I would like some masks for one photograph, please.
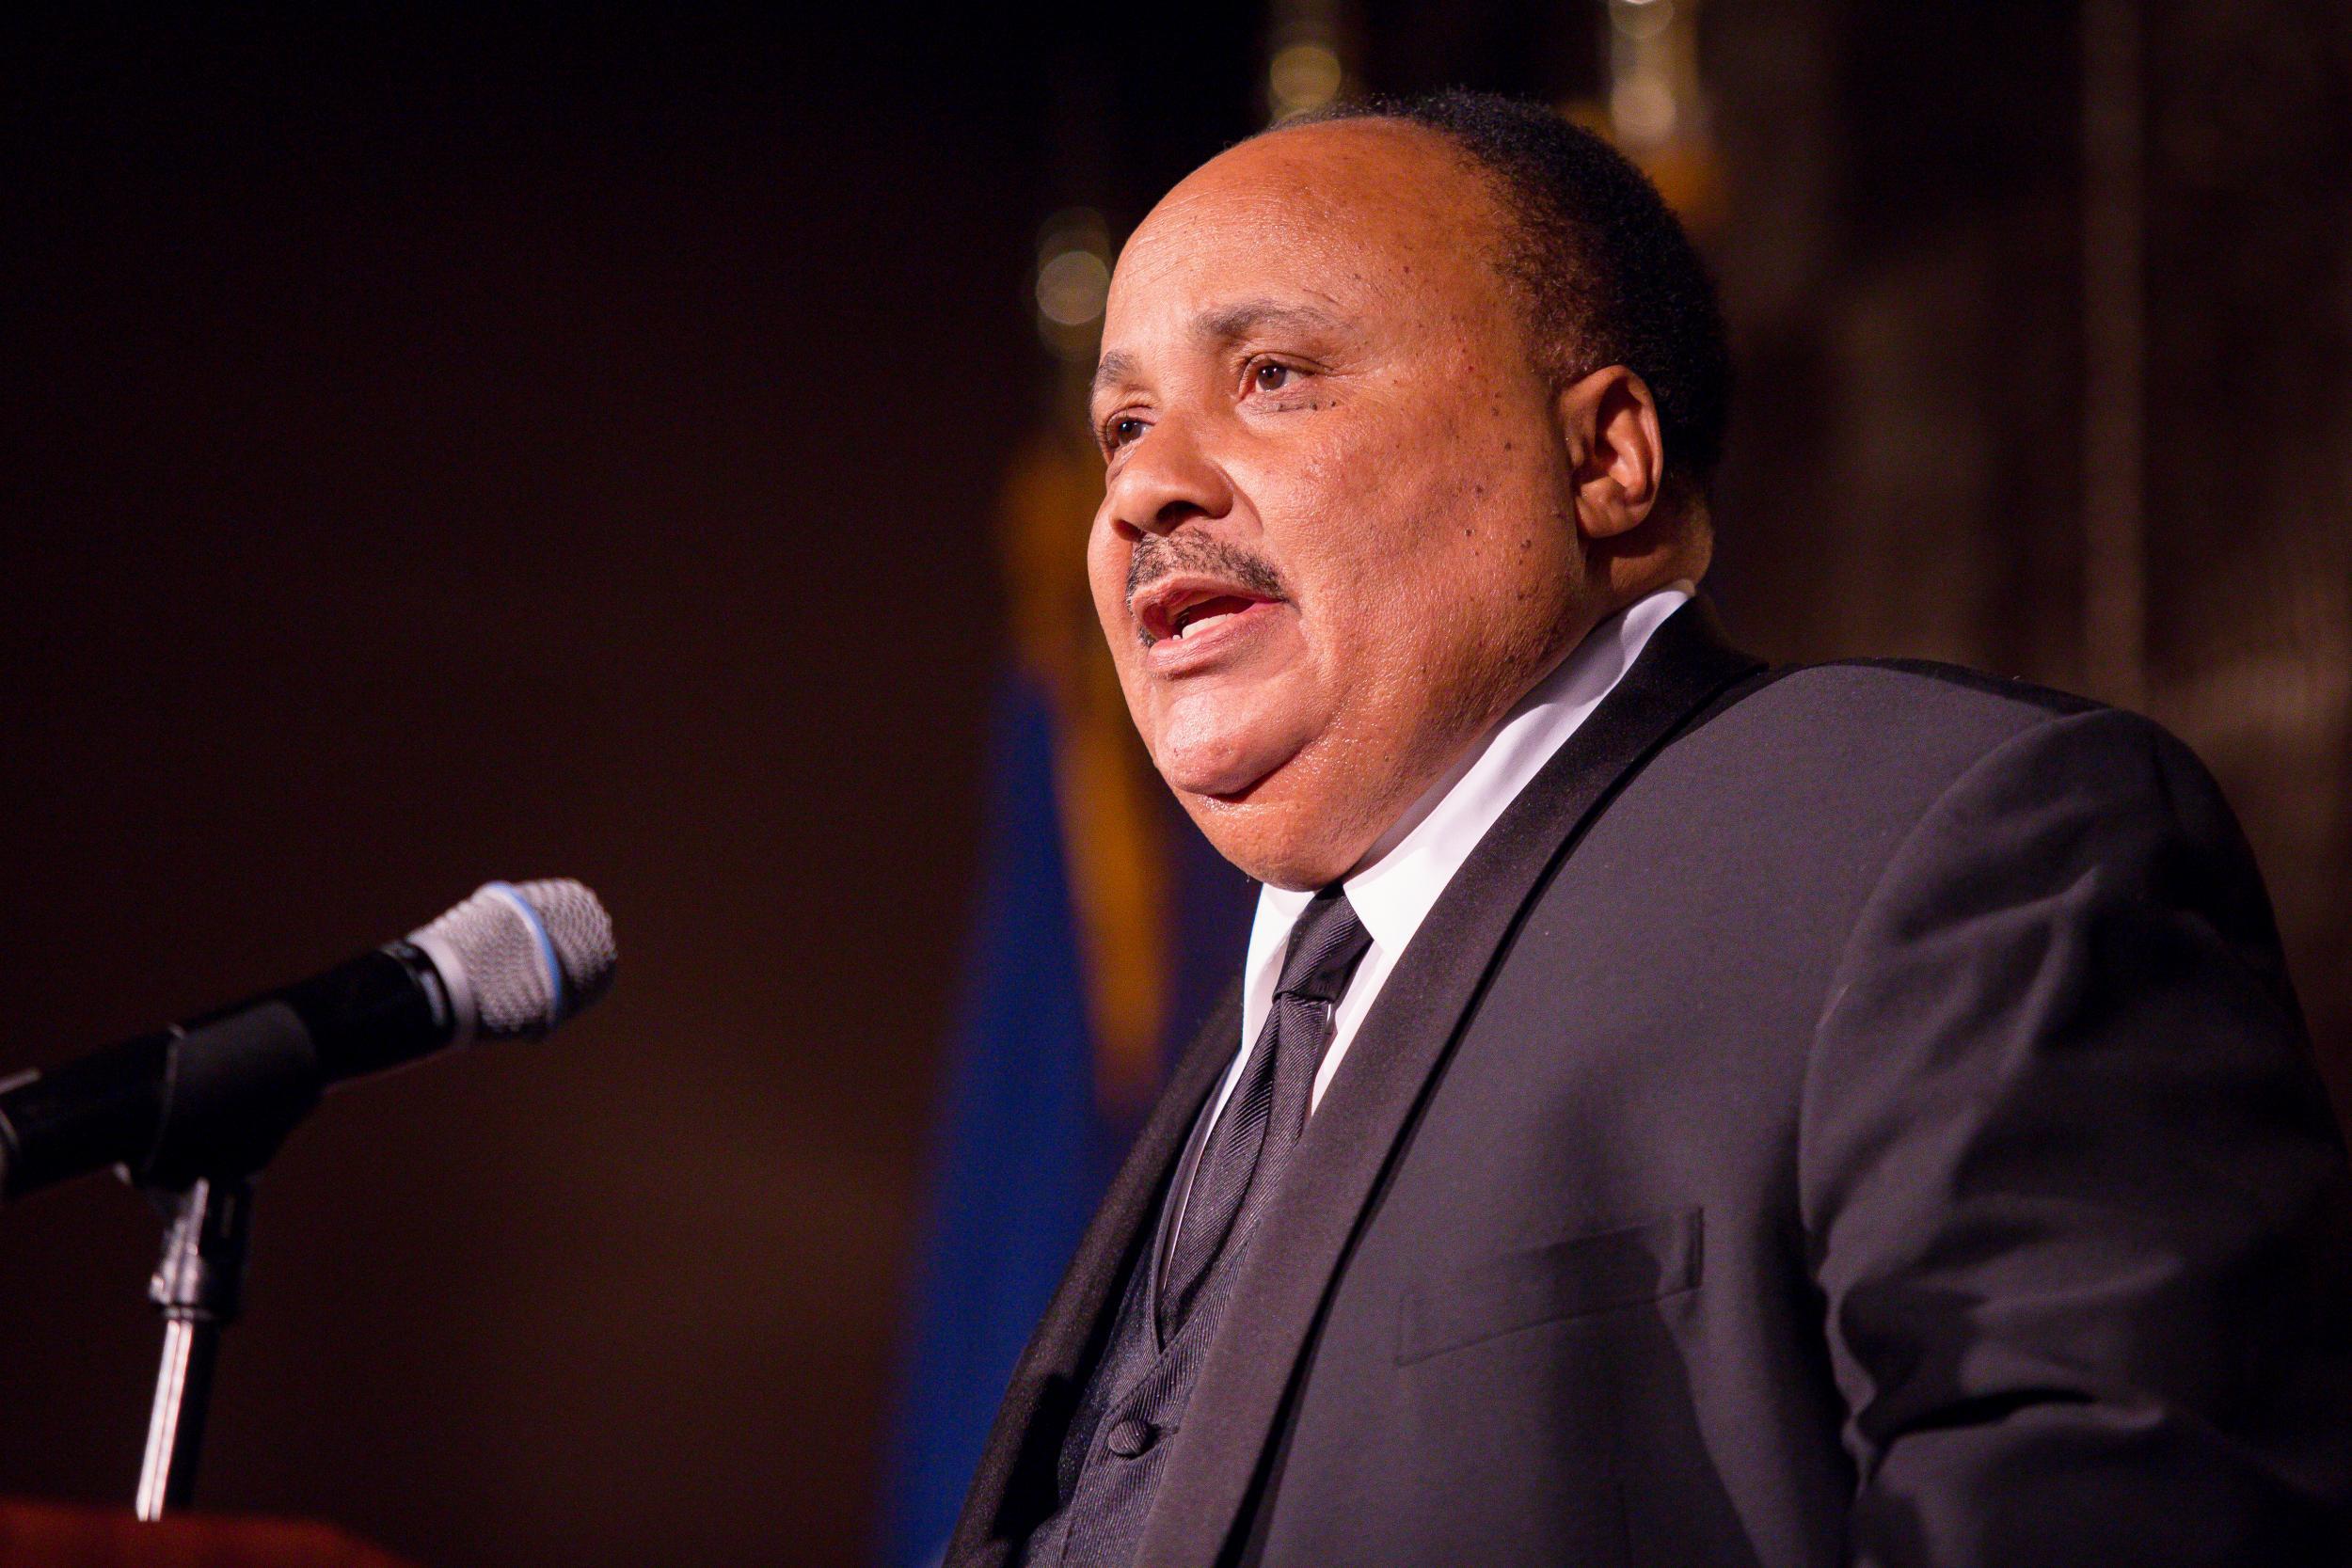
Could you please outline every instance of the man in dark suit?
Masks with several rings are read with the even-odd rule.
[[[1220,851],[1266,884],[1241,985],[1182,1060],[1015,1374],[946,1560],[951,1564],[2288,1564],[2352,1561],[2352,1314],[2344,1148],[2309,1056],[2257,873],[2213,782],[2182,746],[2132,714],[1947,668],[1866,662],[1768,673],[1723,642],[1694,589],[1712,540],[1705,490],[1725,409],[1722,332],[1702,270],[1653,192],[1613,151],[1538,109],[1458,97],[1275,131],[1197,170],[1136,231],[1113,284],[1095,411],[1108,475],[1088,562],[1129,702],[1159,770]]]

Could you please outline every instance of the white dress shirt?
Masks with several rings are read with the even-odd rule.
[[[1333,1033],[1311,1086],[1310,1113],[1319,1102],[1390,973],[1434,903],[1495,821],[1619,682],[1659,626],[1695,592],[1689,582],[1677,582],[1605,620],[1410,807],[1344,879],[1342,889],[1372,942],[1332,1014]],[[1289,936],[1314,892],[1262,886],[1247,954],[1240,1047],[1218,1085],[1206,1126],[1212,1126],[1240,1078],[1270,1011]],[[1205,1134],[1194,1136],[1175,1180],[1185,1196]],[[1183,1217],[1167,1230],[1170,1244]]]

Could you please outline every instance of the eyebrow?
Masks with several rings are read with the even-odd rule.
[[[1134,356],[1121,351],[1112,351],[1103,356],[1094,373],[1091,384],[1091,393],[1097,396],[1111,386],[1132,384],[1136,377],[1137,366]]]
[[[1212,346],[1230,343],[1270,326],[1315,330],[1345,330],[1343,319],[1314,307],[1254,298],[1202,313],[1192,322],[1192,335]],[[1092,378],[1091,390],[1094,396],[1114,386],[1133,385],[1140,372],[1135,356],[1116,349],[1103,356]]]

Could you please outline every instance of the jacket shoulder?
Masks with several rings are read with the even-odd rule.
[[[1872,658],[1783,666],[1761,673],[1728,693],[1694,729],[1702,743],[1727,744],[1747,757],[1749,766],[1877,775],[1951,776],[2028,731],[2074,728],[2066,722],[2097,714],[2119,725],[2162,734],[2152,721],[2068,692],[1948,664],[1922,660]]]
[[[2172,834],[2226,863],[2221,880],[2259,891],[2249,846],[2218,783],[2191,748],[2153,719],[2059,690],[1947,664],[1913,660],[1861,659],[1779,668],[1759,675],[1692,731],[1685,799],[1708,802],[1708,817],[1724,832],[1748,822],[1787,839],[1872,844],[1888,852],[1933,815],[1963,816],[1975,824],[1966,838],[1981,853],[2008,838],[2012,825],[2069,819],[2100,842],[2127,832]]]
[[[2026,798],[2064,796],[2103,810],[2188,795],[2217,805],[2217,788],[2188,749],[2152,720],[2070,693],[1947,664],[1898,659],[1859,659],[1775,668],[1727,692],[1653,763],[1653,784],[1677,806],[1723,833],[1765,832],[1791,841],[1891,845],[1963,780],[2011,779]]]
[[[2086,697],[2032,683],[1948,663],[1910,658],[1854,658],[1775,667],[1758,677],[1756,690],[1772,689],[1782,701],[1799,704],[1825,704],[1847,709],[1864,704],[1878,720],[1973,720],[1999,726],[2026,727],[2044,720],[2106,710],[2106,705]]]

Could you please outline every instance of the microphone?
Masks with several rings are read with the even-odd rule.
[[[420,930],[310,978],[164,1030],[112,1046],[46,1073],[29,1072],[0,1082],[0,1202],[114,1164],[137,1185],[169,1187],[256,1173],[328,1087],[478,1039],[537,1038],[598,999],[611,985],[617,956],[610,918],[593,893],[574,879],[490,883]]]

